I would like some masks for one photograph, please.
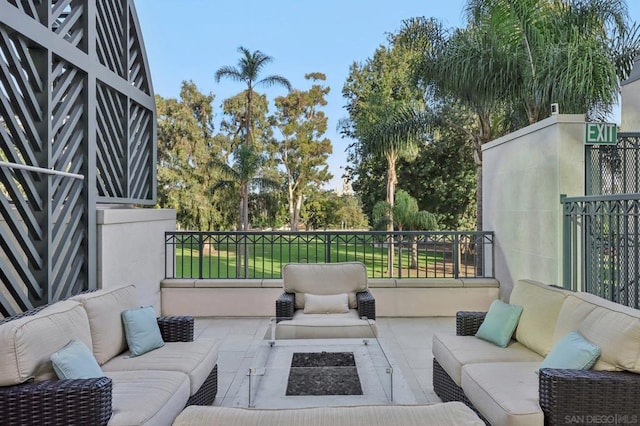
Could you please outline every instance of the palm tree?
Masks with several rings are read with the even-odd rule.
[[[426,115],[422,112],[424,108],[423,92],[412,82],[412,70],[407,65],[415,52],[396,46],[389,48],[381,46],[376,51],[373,57],[361,66],[354,64],[349,79],[343,89],[343,94],[351,100],[347,107],[350,117],[350,135],[359,141],[361,151],[363,155],[385,159],[387,164],[386,202],[393,206],[395,189],[397,183],[396,164],[400,157],[409,158],[416,155],[419,144],[426,132]],[[393,236],[388,236],[388,259],[387,272],[392,275],[394,261]],[[388,231],[393,231],[393,213],[389,210]]]
[[[513,92],[519,78],[510,65],[510,53],[493,33],[482,31],[479,27],[470,26],[469,28],[457,30],[449,39],[436,60],[437,66],[430,69],[431,73],[426,77],[435,82],[441,96],[461,103],[475,115],[476,127],[468,134],[474,147],[474,161],[476,168],[476,224],[478,232],[482,230],[482,145],[512,130],[502,118],[510,108],[509,93]]]
[[[242,230],[244,224],[248,223],[248,209],[245,201],[248,197],[249,191],[252,185],[268,188],[277,188],[279,183],[263,177],[256,177],[262,165],[262,159],[253,146],[240,145],[234,153],[233,164],[230,165],[213,156],[208,166],[212,169],[218,171],[222,177],[211,189],[212,192],[221,187],[237,187],[239,191],[239,202],[238,229]],[[248,271],[248,245],[245,239],[236,245],[236,260],[237,276],[241,277],[241,272],[244,268],[244,277],[247,277]]]
[[[429,121],[425,112],[407,107],[402,107],[394,113],[389,112],[387,119],[364,130],[362,138],[368,149],[372,154],[384,157],[387,163],[386,203],[392,207],[395,202],[395,188],[397,184],[396,164],[400,156],[409,156],[416,153],[420,142],[425,139]],[[387,271],[391,277],[394,262],[393,235],[388,236],[388,260]],[[388,209],[387,231],[393,232],[394,214],[393,209]]]
[[[425,79],[435,84],[443,96],[449,96],[468,107],[476,116],[477,127],[473,136],[477,174],[477,228],[482,231],[482,145],[494,138],[549,116],[551,103],[558,103],[563,113],[586,113],[592,117],[602,118],[608,114],[618,95],[620,81],[628,76],[635,57],[640,53],[637,27],[629,28],[625,0],[603,0],[595,2],[564,0],[467,0],[468,26],[451,34]]]
[[[485,77],[491,91],[508,84],[495,92],[495,98],[501,99],[504,92],[509,99],[515,100],[525,111],[529,125],[549,116],[551,103],[558,103],[562,112],[607,115],[618,98],[620,80],[628,76],[635,58],[640,51],[637,30],[629,27],[629,17],[625,0],[604,0],[587,2],[567,0],[550,2],[546,0],[467,0],[467,12],[470,26],[477,28],[480,33],[496,42],[483,56],[476,56],[468,59],[478,68],[487,71],[489,66],[494,74]],[[453,67],[455,77],[469,77],[457,67]],[[498,67],[489,63],[497,58],[503,58],[497,62]],[[477,75],[478,69],[471,74]]]
[[[242,46],[237,49],[242,54],[237,67],[229,66],[224,66],[218,69],[215,74],[215,79],[218,83],[222,77],[227,77],[233,80],[246,83],[247,87],[245,91],[247,110],[247,116],[245,121],[246,133],[246,144],[252,144],[252,129],[253,125],[252,116],[252,104],[254,92],[254,88],[261,87],[270,87],[278,85],[284,86],[287,90],[291,91],[292,87],[290,83],[285,77],[278,75],[271,75],[258,80],[259,75],[265,65],[272,62],[273,58],[259,51],[251,52]]]
[[[215,74],[215,79],[218,83],[222,77],[227,77],[233,80],[246,83],[247,88],[244,92],[246,99],[246,116],[244,122],[245,126],[246,146],[253,146],[252,131],[253,126],[252,109],[254,92],[254,88],[262,86],[269,87],[276,85],[281,85],[285,87],[290,91],[292,86],[287,79],[279,75],[272,75],[258,80],[260,73],[265,66],[272,61],[272,58],[259,51],[251,52],[242,46],[237,50],[242,54],[237,67],[228,66],[224,66],[217,70]],[[243,219],[239,229],[247,231],[249,227],[248,216],[248,189],[242,195],[242,201],[240,209],[240,214]]]
[[[419,210],[417,200],[404,190],[399,190],[395,195],[395,199],[393,207],[385,202],[381,201],[375,205],[373,214],[376,228],[388,227],[389,216],[393,217],[392,227],[395,226],[400,231],[404,230],[417,231],[427,231],[436,229],[438,225],[435,216],[429,212]],[[411,235],[411,260],[410,269],[418,269],[418,251],[417,236]]]

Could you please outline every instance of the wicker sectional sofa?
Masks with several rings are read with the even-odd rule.
[[[640,423],[640,311],[620,305],[586,293],[575,293],[529,280],[521,280],[516,283],[508,303],[522,306],[523,310],[511,343],[504,349],[474,336],[484,319],[486,313],[472,312],[458,312],[456,335],[436,333],[433,340],[433,389],[443,401],[462,401],[477,411],[486,422],[493,425],[536,425],[614,423]],[[586,370],[539,368],[545,357],[556,343],[574,329],[601,349],[601,354],[593,368]]]
[[[134,285],[110,290],[102,290],[86,293],[3,320],[0,324],[0,417],[5,424],[96,425],[169,425],[186,406],[196,404],[207,405],[213,403],[217,390],[217,367],[218,349],[215,340],[198,339],[194,341],[193,317],[158,317],[158,323],[165,345],[136,357],[130,357],[121,318],[121,311],[138,308]],[[62,348],[72,339],[80,341],[90,348],[105,376],[99,378],[58,380],[50,362],[50,355]]]

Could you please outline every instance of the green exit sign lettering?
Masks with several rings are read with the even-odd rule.
[[[617,144],[617,127],[615,123],[586,123],[585,144],[591,145],[598,144]]]

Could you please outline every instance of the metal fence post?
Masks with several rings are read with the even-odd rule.
[[[563,287],[569,289],[573,288],[571,278],[571,231],[570,208],[568,203],[565,204],[566,194],[560,194],[560,202],[562,206],[563,215],[562,220],[562,227],[563,231],[562,236],[562,249],[563,257],[562,255],[563,265]]]
[[[198,275],[199,279],[203,279],[203,271],[204,253],[204,249],[203,234],[199,234],[198,237],[198,249],[199,247],[198,254],[199,258],[198,263]]]
[[[458,279],[460,271],[459,272],[460,252],[460,234],[454,234],[454,238],[453,243],[452,252],[453,274],[455,279]]]

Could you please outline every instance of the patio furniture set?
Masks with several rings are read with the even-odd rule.
[[[444,424],[540,425],[566,423],[588,423],[596,416],[615,416],[617,423],[640,421],[640,312],[588,294],[578,293],[523,279],[515,285],[508,304],[495,300],[488,313],[460,312],[457,317],[457,334],[435,334],[433,342],[433,387],[444,403],[433,405],[395,405],[261,410],[211,406],[217,391],[217,342],[193,337],[193,317],[148,318],[152,308],[137,308],[135,286],[86,293],[0,321],[0,415],[11,424],[90,424],[133,425],[170,424],[183,425],[228,424],[294,425],[321,421],[334,425]],[[375,300],[368,290],[366,268],[359,262],[336,264],[289,264],[283,268],[284,293],[276,300],[277,339],[294,339],[375,337]],[[568,336],[584,338],[575,348]],[[564,366],[578,360],[582,366]]]
[[[185,407],[193,404],[208,405],[213,403],[217,390],[217,366],[218,350],[216,340],[193,339],[194,318],[184,317],[155,318],[152,308],[138,309],[135,286],[129,286],[86,293],[6,319],[0,325],[0,417],[2,424],[29,425],[168,425]],[[150,347],[156,348],[137,356],[132,356]]]
[[[473,408],[489,423],[495,425],[594,424],[598,423],[619,424],[640,422],[640,311],[586,293],[574,292],[528,280],[520,280],[515,285],[510,297],[508,308],[521,307],[520,317],[513,322],[491,307],[488,313],[460,312],[457,316],[456,335],[435,333],[433,341],[433,389],[443,401],[461,401]],[[512,327],[504,336],[503,347],[486,340],[487,334],[497,323],[489,324],[491,314],[491,321],[500,318],[502,324],[509,323]],[[478,334],[485,321],[489,327]]]

